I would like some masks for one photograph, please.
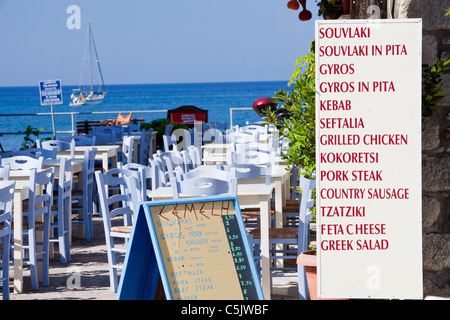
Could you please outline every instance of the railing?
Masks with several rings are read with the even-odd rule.
[[[163,113],[167,113],[168,110],[137,110],[133,111],[110,111],[88,112],[66,112],[44,113],[18,114],[0,114],[0,117],[13,117],[18,116],[22,117],[27,116],[43,116],[68,115],[71,117],[71,131],[57,131],[55,127],[54,123],[52,123],[52,132],[41,132],[44,134],[48,134],[53,133],[54,136],[58,133],[68,133],[74,135],[77,130],[76,125],[76,121],[75,117],[79,116],[88,115],[100,115],[109,114],[114,115],[114,114],[118,115],[119,113],[126,114],[132,113],[134,114]],[[0,132],[0,134],[5,135],[19,134],[16,132]]]
[[[230,129],[233,128],[233,111],[250,110],[251,110],[253,109],[248,107],[244,107],[242,108],[230,108]]]
[[[117,115],[120,113],[125,114],[129,114],[130,112],[134,114],[152,114],[159,113],[164,114],[163,118],[165,118],[167,114],[168,110],[139,110],[127,111],[122,110],[120,111],[106,111],[84,112],[49,112],[39,113],[5,114],[0,114],[0,119],[3,117],[20,117],[33,116],[52,117],[52,132],[46,131],[40,132],[40,134],[53,134],[54,138],[58,134],[69,134],[74,135],[77,131],[77,120],[86,120],[84,119],[80,119],[81,116],[94,115]],[[69,116],[71,120],[71,130],[56,130],[54,120],[54,116]],[[252,110],[252,108],[245,107],[243,108],[229,108],[230,116],[230,128],[234,127],[233,126],[233,112],[235,111]],[[12,135],[16,136],[25,134],[23,132],[19,133],[18,131],[10,131],[6,132],[0,132],[0,136],[8,135]]]

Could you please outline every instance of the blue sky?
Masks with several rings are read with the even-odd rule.
[[[313,18],[306,22],[298,20],[299,11],[289,10],[286,5],[288,0],[134,0],[127,1],[111,0],[21,0],[0,0],[0,86],[35,86],[40,80],[61,79],[63,85],[79,85],[80,74],[88,21],[91,21],[104,78],[106,84],[160,83],[252,81],[288,80],[294,68],[295,60],[306,53],[314,36],[314,21],[317,17],[317,6],[314,0],[307,1],[307,7],[313,14]],[[69,5],[77,5],[80,9],[81,29],[68,29],[66,22],[72,15],[66,12]]]

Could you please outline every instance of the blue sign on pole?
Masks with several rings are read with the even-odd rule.
[[[39,83],[40,97],[41,105],[52,105],[61,104],[63,103],[62,92],[61,81],[59,80],[48,80],[46,81],[40,81]]]

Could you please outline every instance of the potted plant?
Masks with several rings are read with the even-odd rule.
[[[280,104],[287,111],[288,115],[284,120],[283,124],[280,128],[280,134],[286,137],[291,141],[290,148],[284,152],[283,158],[288,166],[302,168],[302,174],[309,179],[315,179],[315,171],[316,167],[315,156],[315,76],[315,62],[314,41],[310,45],[310,49],[307,55],[297,60],[295,64],[296,68],[288,84],[292,89],[288,92],[283,89],[275,93],[274,101]],[[317,264],[316,259],[315,250],[313,249],[302,253],[298,258],[297,262],[304,265],[311,299],[317,299],[317,283],[316,268]],[[311,221],[315,221],[315,207],[314,209]],[[269,114],[269,121],[274,121]]]
[[[274,101],[281,104],[281,108],[287,110],[289,116],[284,119],[283,124],[280,128],[280,134],[288,138],[291,142],[289,150],[285,150],[283,158],[288,166],[294,166],[302,168],[302,173],[309,179],[315,179],[316,163],[315,132],[315,61],[314,42],[311,42],[308,54],[296,61],[296,69],[293,73],[289,85],[293,89],[289,92],[282,90],[275,93]],[[317,300],[317,257],[315,248],[310,245],[310,250],[301,253],[297,259],[297,263],[303,265],[305,270],[311,300]],[[315,222],[316,212],[314,207],[310,223]],[[268,120],[274,122],[276,119],[269,114]]]
[[[318,1],[316,0],[319,10],[318,15],[324,17],[324,19],[336,19],[340,17],[341,15],[350,13],[350,0],[320,0]]]

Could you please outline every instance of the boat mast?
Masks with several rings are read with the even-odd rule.
[[[91,33],[92,35],[91,29],[91,25],[89,20],[88,28],[89,46],[89,59],[90,77],[90,86],[92,93],[93,91],[93,81],[92,74],[93,76],[92,67],[92,56],[91,51],[92,53],[91,44]]]
[[[103,91],[104,85],[104,83],[102,74],[100,64],[98,57],[98,56],[95,43],[94,38],[91,27],[89,22],[89,28],[90,36],[92,39],[93,46],[95,54],[95,56],[99,72],[101,80],[101,84],[102,84],[101,88]],[[91,73],[91,78],[92,76],[92,71]]]

